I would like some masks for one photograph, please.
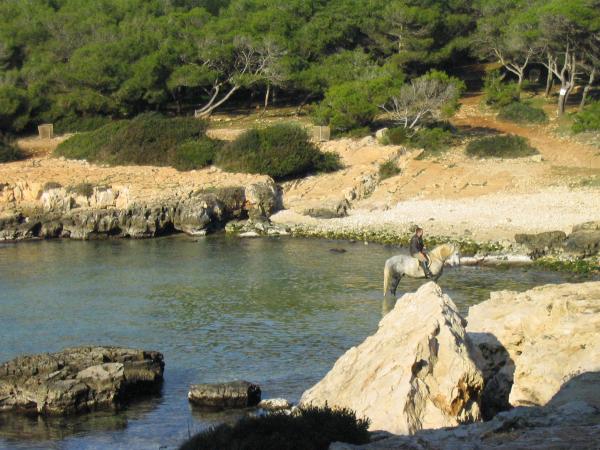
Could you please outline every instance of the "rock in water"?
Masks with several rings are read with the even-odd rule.
[[[303,394],[300,404],[313,404],[349,408],[355,411],[358,417],[368,417],[371,421],[371,429],[388,431],[399,434],[412,434],[422,429],[446,427],[479,420],[480,414],[478,402],[483,385],[483,377],[469,356],[470,349],[462,319],[451,299],[434,283],[430,282],[422,286],[416,293],[404,295],[397,303],[393,310],[383,318],[375,335],[368,337],[362,344],[347,351],[336,363],[324,379]]]
[[[190,402],[198,406],[220,408],[241,408],[254,406],[258,405],[261,399],[261,390],[258,385],[245,381],[232,381],[234,382],[211,384],[200,384],[192,385],[188,394],[188,398]]]
[[[19,412],[57,415],[87,412],[103,407],[117,406],[125,400],[138,395],[156,391],[160,387],[164,368],[163,355],[158,352],[112,347],[78,347],[66,349],[58,353],[21,356],[0,365],[0,411],[15,411]]]
[[[600,282],[540,286],[522,293],[506,291],[492,293],[489,300],[470,308],[468,318],[468,330],[470,338],[480,350],[486,383],[486,397],[497,398],[504,395],[506,403],[514,406],[545,405],[561,388],[564,383],[581,373],[600,371]]]

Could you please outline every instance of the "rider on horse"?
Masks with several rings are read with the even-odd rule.
[[[414,234],[411,239],[410,244],[410,252],[411,256],[417,259],[422,267],[425,274],[426,278],[433,278],[433,275],[429,268],[429,260],[426,253],[425,248],[423,241],[423,228],[417,227]]]

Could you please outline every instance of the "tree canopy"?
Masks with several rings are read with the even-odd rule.
[[[526,71],[534,63],[547,67],[551,78],[558,79],[565,92],[562,105],[576,84],[592,85],[597,79],[600,39],[600,0],[509,0],[501,2],[486,0],[223,0],[0,0],[0,129],[4,132],[20,132],[41,122],[100,115],[115,118],[129,118],[148,110],[205,116],[227,103],[252,98],[263,99],[266,108],[276,92],[299,103],[323,99],[331,105],[344,103],[353,90],[361,90],[370,103],[368,116],[389,99],[378,98],[390,90],[391,77],[398,83],[409,82],[433,69],[444,70],[478,58],[488,61],[497,60],[522,83]],[[364,98],[355,97],[355,103],[364,103]]]

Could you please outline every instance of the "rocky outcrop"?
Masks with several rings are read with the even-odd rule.
[[[161,385],[164,367],[163,356],[160,352],[138,350],[114,347],[75,347],[57,353],[22,356],[0,365],[0,411],[10,411],[39,414],[60,415],[87,412],[106,407],[115,407],[136,396],[157,391]]]
[[[489,414],[493,415],[495,409],[524,405],[545,405],[558,393],[564,383],[581,373],[600,371],[600,282],[541,286],[522,293],[506,291],[492,293],[489,300],[470,308],[467,330],[471,339],[480,351],[478,359],[486,380],[486,391],[484,395],[484,408],[488,399],[496,399],[498,404],[492,405]]]
[[[241,408],[250,407],[258,405],[261,400],[261,390],[258,385],[245,381],[232,381],[234,382],[211,384],[200,384],[192,385],[188,394],[189,401],[195,405],[204,407],[219,408]]]
[[[315,404],[349,408],[355,411],[359,417],[365,416],[371,420],[371,429],[378,429],[401,434],[410,434],[422,429],[452,426],[481,419],[478,402],[483,385],[483,377],[470,357],[470,348],[463,322],[452,300],[434,283],[428,283],[413,294],[408,294],[399,299],[393,310],[383,318],[376,333],[357,347],[352,348],[341,357],[324,379],[303,394],[300,404]]]
[[[567,234],[562,231],[551,231],[535,234],[519,234],[515,235],[515,241],[519,244],[524,245],[531,252],[530,255],[537,257],[545,255],[557,249],[560,249],[567,238]]]
[[[202,235],[213,229],[224,226],[227,221],[252,216],[266,221],[277,206],[277,188],[273,182],[251,184],[246,187],[226,187],[215,189],[171,193],[162,197],[146,201],[129,198],[127,188],[90,187],[84,194],[60,187],[55,187],[39,192],[39,198],[36,202],[33,193],[26,198],[32,197],[27,208],[21,207],[0,215],[0,240],[17,240],[31,238],[51,238],[94,239],[110,237],[129,238],[145,238],[158,236],[177,231],[192,235]]]

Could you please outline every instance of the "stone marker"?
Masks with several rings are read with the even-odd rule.
[[[41,139],[51,139],[54,137],[53,130],[53,124],[43,124],[38,126],[38,131],[40,140]]]
[[[261,399],[261,390],[258,385],[245,381],[233,381],[233,382],[210,384],[200,384],[192,385],[188,394],[188,398],[190,402],[198,406],[221,408],[241,408],[250,407],[258,405]]]
[[[326,126],[313,126],[312,129],[312,139],[318,142],[322,142],[329,141],[330,139],[331,132],[330,127]]]

